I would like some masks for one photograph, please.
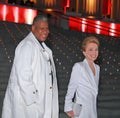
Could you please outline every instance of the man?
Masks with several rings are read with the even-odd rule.
[[[58,118],[58,93],[56,75],[55,68],[52,55],[52,51],[48,48],[44,42],[46,39],[49,33],[48,21],[47,17],[43,16],[38,16],[34,18],[32,26],[32,30],[19,44],[16,49],[14,58],[13,65],[10,76],[3,105],[2,118]]]

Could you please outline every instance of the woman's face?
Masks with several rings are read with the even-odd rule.
[[[85,51],[83,51],[83,53],[87,60],[93,62],[97,59],[98,55],[98,45],[95,43],[88,43],[86,46]]]

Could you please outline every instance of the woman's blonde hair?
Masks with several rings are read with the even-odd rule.
[[[93,36],[88,36],[90,37],[87,37],[83,40],[82,45],[82,51],[85,51],[86,47],[86,45],[90,43],[94,43],[98,45],[99,48],[99,42],[97,38]]]

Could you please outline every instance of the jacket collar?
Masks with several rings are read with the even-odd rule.
[[[94,80],[98,78],[96,77],[97,75],[97,70],[95,66],[95,62],[94,65],[96,73],[94,77],[94,75],[91,69],[87,60],[88,59],[84,59],[83,61],[86,72],[86,73],[88,76],[89,81],[93,87],[98,88],[97,83],[96,85],[96,80]]]

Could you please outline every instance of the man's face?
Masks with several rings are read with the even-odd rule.
[[[37,22],[32,26],[32,31],[36,38],[41,41],[45,41],[47,39],[49,32],[48,22],[43,20],[41,20]]]

